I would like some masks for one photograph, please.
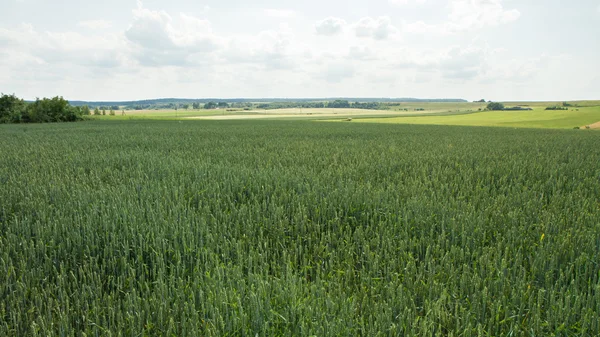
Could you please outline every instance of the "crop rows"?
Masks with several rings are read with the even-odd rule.
[[[0,125],[0,336],[310,336],[378,336],[401,335],[428,336],[594,336],[600,333],[600,137],[592,132],[339,123],[254,121],[234,122],[137,121],[133,122],[91,122],[62,125]]]

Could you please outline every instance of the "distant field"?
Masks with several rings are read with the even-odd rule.
[[[565,128],[584,127],[591,124],[596,129],[600,118],[600,101],[579,101],[570,103],[578,107],[570,107],[568,111],[545,111],[547,106],[562,105],[562,102],[508,102],[504,104],[508,107],[518,106],[534,108],[534,111],[483,111],[488,103],[402,103],[387,110],[341,109],[326,108],[318,109],[302,109],[298,108],[288,109],[258,110],[225,109],[215,110],[145,110],[127,111],[124,117],[118,111],[116,116],[92,116],[91,119],[123,120],[138,119],[165,119],[245,120],[256,119],[264,119],[345,120],[352,117],[356,122],[373,123],[420,124],[478,126],[489,126],[539,128]]]
[[[202,116],[191,116],[186,118],[197,119],[226,120],[235,119],[258,119],[301,118],[310,119],[328,117],[382,117],[391,116],[431,114],[434,111],[411,111],[387,110],[348,109],[333,109],[329,108],[299,109],[292,109],[255,110],[249,111],[240,111],[233,113],[208,115]]]
[[[489,126],[512,127],[535,128],[556,128],[571,129],[575,127],[581,127],[595,123],[600,121],[600,107],[573,108],[567,111],[547,111],[543,108],[535,107],[533,111],[488,111],[461,115],[445,116],[399,117],[389,118],[375,118],[357,119],[356,122],[367,123],[386,123],[409,124],[452,125],[475,126]]]

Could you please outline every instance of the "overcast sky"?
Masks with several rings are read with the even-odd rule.
[[[317,0],[292,1],[288,0],[172,0],[168,1],[104,0],[0,0],[0,91],[29,99],[59,95],[72,100],[127,100],[166,97],[194,98],[217,97],[397,97],[486,99],[497,100],[547,100],[600,99],[600,0]]]

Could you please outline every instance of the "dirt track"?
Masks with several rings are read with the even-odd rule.
[[[581,129],[587,129],[587,127],[589,126],[590,129],[600,129],[600,122],[595,122],[597,123],[591,124],[587,126],[582,126]]]
[[[345,115],[329,114],[317,114],[313,115],[305,114],[299,115],[301,114],[256,114],[254,115],[220,115],[208,116],[186,117],[189,119],[221,120],[244,119],[256,119],[279,118],[292,118],[315,117],[345,117]]]
[[[366,116],[392,116],[415,115],[415,112],[411,112],[384,110],[371,110],[349,109],[278,109],[280,110],[260,111],[250,111],[250,113],[244,114],[233,114],[184,117],[190,119],[216,120],[251,119],[269,119],[292,118],[320,118],[325,117],[327,118],[334,117],[344,118]],[[425,112],[419,112],[418,115],[425,115],[433,113],[433,111],[429,111]]]

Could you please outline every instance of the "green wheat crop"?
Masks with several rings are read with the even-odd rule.
[[[106,122],[99,121],[64,125],[0,125],[0,336],[511,336],[597,336],[600,332],[600,133],[574,131],[333,123],[260,121],[218,122],[136,121]]]

